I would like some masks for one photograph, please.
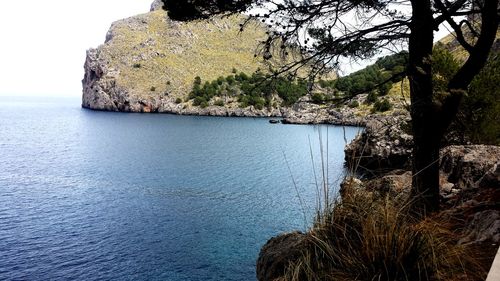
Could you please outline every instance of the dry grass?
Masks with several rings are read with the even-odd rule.
[[[337,202],[328,210],[323,211],[308,234],[310,247],[304,250],[303,257],[295,263],[290,265],[282,280],[443,280],[481,280],[485,272],[479,267],[466,248],[457,245],[457,239],[447,226],[446,222],[429,219],[418,221],[408,214],[404,205],[398,205],[395,200],[386,197],[375,199],[373,194],[349,188],[343,192],[343,199]]]
[[[252,73],[259,68],[265,69],[266,65],[261,58],[253,57],[260,42],[266,38],[266,30],[263,25],[256,23],[252,24],[241,33],[239,25],[243,20],[243,16],[235,16],[224,18],[215,18],[207,21],[183,22],[175,22],[168,19],[165,11],[160,10],[115,22],[112,27],[113,39],[101,46],[100,58],[107,62],[108,67],[118,70],[117,83],[131,92],[146,97],[166,92],[170,93],[174,96],[183,96],[190,91],[195,77],[199,76],[205,81],[215,80],[220,76],[230,75],[233,68],[246,73]],[[153,86],[157,89],[156,94],[149,91]]]

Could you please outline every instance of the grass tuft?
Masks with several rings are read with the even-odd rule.
[[[447,223],[430,218],[420,222],[409,214],[405,205],[398,205],[398,201],[387,197],[379,197],[350,185],[344,186],[342,199],[330,205],[329,209],[323,210],[308,233],[309,246],[303,250],[302,258],[291,264],[282,280],[296,281],[301,280],[481,280],[484,276],[484,271],[479,267],[465,247],[457,245],[456,235],[448,230]]]

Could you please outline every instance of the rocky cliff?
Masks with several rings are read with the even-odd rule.
[[[260,42],[266,38],[266,28],[257,22],[251,23],[241,33],[239,24],[244,20],[244,16],[237,16],[185,23],[170,20],[161,8],[161,1],[155,1],[148,13],[121,20],[113,23],[107,34],[105,43],[97,48],[88,50],[84,67],[86,72],[83,81],[83,107],[99,110],[145,112],[164,112],[211,115],[224,115],[228,112],[214,112],[209,108],[200,113],[198,109],[192,109],[189,104],[181,104],[174,102],[179,98],[183,99],[191,89],[195,77],[199,76],[205,81],[211,81],[221,76],[230,74],[233,69],[247,73],[254,73],[258,68],[265,69],[269,66],[254,55]],[[281,112],[254,112],[255,115],[281,115]],[[234,115],[243,114],[234,109]]]
[[[259,49],[261,41],[267,38],[268,28],[259,22],[252,22],[241,31],[239,26],[246,18],[242,15],[191,22],[179,22],[169,19],[166,12],[162,10],[162,1],[154,0],[150,12],[114,22],[107,34],[105,43],[95,49],[88,49],[84,69],[82,106],[90,109],[110,111],[141,112],[157,112],[192,115],[270,117],[283,117],[285,123],[315,124],[322,123],[352,125],[363,125],[370,114],[371,106],[365,104],[367,93],[354,98],[359,107],[338,106],[334,104],[316,104],[310,100],[312,95],[303,96],[297,103],[287,107],[280,106],[279,96],[277,106],[259,108],[251,105],[243,107],[233,95],[225,98],[231,100],[218,107],[213,100],[208,102],[208,106],[194,106],[193,101],[187,97],[192,90],[195,77],[199,76],[203,82],[213,82],[219,78],[238,73],[252,74],[259,69],[265,72],[271,67],[276,69],[284,62],[276,59],[264,62],[261,56],[255,56]],[[396,109],[401,110],[400,94],[397,90],[393,94],[388,96]],[[336,77],[333,73],[324,77],[330,79]],[[320,92],[328,91],[320,88]]]

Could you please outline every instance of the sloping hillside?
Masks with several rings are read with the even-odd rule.
[[[106,42],[97,48],[88,50],[85,65],[85,76],[83,80],[83,106],[94,109],[117,111],[172,111],[173,107],[180,107],[173,102],[178,98],[184,98],[191,91],[194,79],[197,75],[204,80],[211,80],[230,74],[234,68],[246,73],[252,73],[259,69],[269,68],[260,57],[254,56],[261,41],[266,38],[266,28],[257,22],[252,23],[241,32],[239,25],[245,16],[237,16],[185,23],[170,20],[165,11],[158,9],[150,12],[113,23],[107,35]]]

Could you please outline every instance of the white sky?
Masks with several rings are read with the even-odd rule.
[[[81,96],[81,80],[84,74],[83,66],[87,49],[103,43],[108,29],[113,21],[147,12],[153,0],[44,0],[0,0],[0,96]],[[369,62],[365,62],[360,65],[347,66],[352,70],[359,69]]]
[[[35,95],[42,96],[80,96],[86,50],[91,47],[96,47],[104,42],[107,31],[113,21],[149,11],[152,0],[28,0],[0,0],[0,95],[17,96]]]

